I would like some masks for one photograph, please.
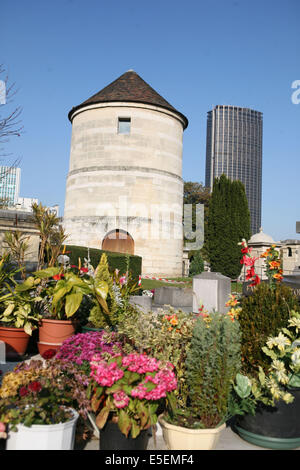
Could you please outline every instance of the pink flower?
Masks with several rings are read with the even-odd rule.
[[[116,382],[123,377],[124,371],[118,368],[116,361],[108,365],[103,359],[98,362],[97,356],[90,364],[91,368],[91,377],[101,386],[106,386],[110,387]]]
[[[5,432],[6,428],[5,424],[2,422],[0,422],[0,433]]]
[[[129,398],[124,391],[120,391],[113,394],[114,402],[115,406],[120,409],[125,407],[127,406],[129,402]]]

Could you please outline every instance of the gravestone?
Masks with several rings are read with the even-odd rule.
[[[219,273],[211,272],[204,272],[193,277],[193,312],[198,314],[200,302],[204,305],[204,309],[209,312],[216,311],[220,313],[227,313],[229,309],[225,305],[228,300],[231,293],[231,279]]]
[[[148,296],[139,296],[131,295],[129,299],[129,303],[134,306],[138,307],[140,309],[145,313],[149,313],[152,309],[152,297]]]
[[[193,299],[193,294],[192,289],[189,288],[166,286],[155,288],[154,297],[154,304],[163,306],[164,305],[169,305],[173,307],[192,307]]]
[[[284,284],[292,289],[294,295],[298,298],[298,302],[300,303],[300,272],[299,270],[295,271],[296,272],[289,275],[284,275],[282,282]]]

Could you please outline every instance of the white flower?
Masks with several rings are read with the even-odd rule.
[[[294,365],[296,366],[300,365],[300,349],[296,349],[296,351],[292,354],[291,359]]]
[[[269,338],[269,339],[266,344],[271,350],[273,346],[277,346],[280,351],[284,351],[285,347],[290,345],[291,343],[289,339],[280,332],[278,336]]]
[[[294,317],[292,317],[292,318],[288,320],[288,322],[291,327],[295,327],[296,328],[296,332],[300,331],[300,318]]]
[[[153,292],[152,292],[149,290],[143,290],[142,295],[144,296],[153,297]]]
[[[279,382],[284,384],[288,383],[289,379],[289,378],[286,373],[285,366],[283,362],[279,360],[274,360],[272,364],[272,367],[275,371],[277,378]]]

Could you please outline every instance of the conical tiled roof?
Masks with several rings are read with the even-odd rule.
[[[177,110],[161,96],[136,73],[132,70],[129,70],[103,89],[82,103],[77,106],[72,108],[68,115],[71,122],[73,113],[79,109],[96,103],[115,102],[131,102],[149,104],[167,109],[179,115],[184,120],[184,128],[186,128],[188,124],[187,118]]]

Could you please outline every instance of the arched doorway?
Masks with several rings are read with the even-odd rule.
[[[116,229],[108,233],[104,238],[102,242],[102,249],[108,251],[123,253],[128,253],[134,255],[134,241],[130,234],[125,231],[120,229]]]

